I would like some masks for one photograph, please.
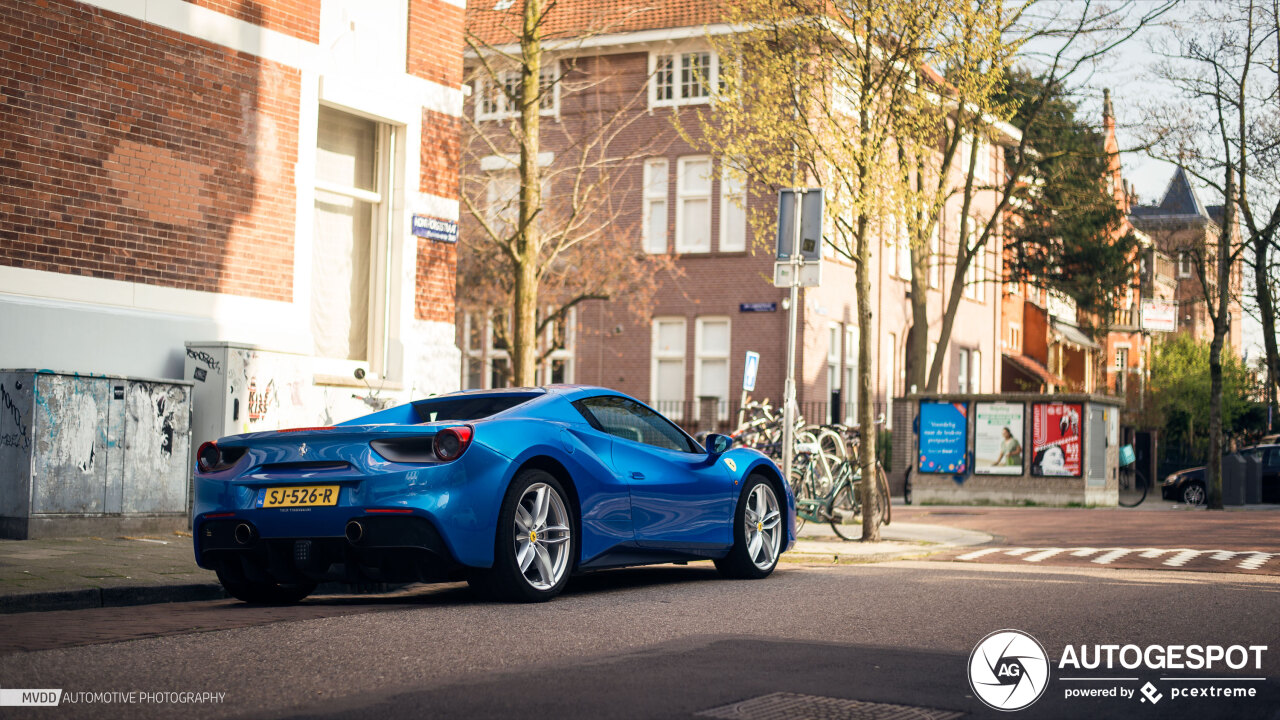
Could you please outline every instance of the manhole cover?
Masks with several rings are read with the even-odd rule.
[[[699,716],[737,720],[949,720],[962,717],[965,713],[929,708],[781,692],[750,699],[700,712]]]

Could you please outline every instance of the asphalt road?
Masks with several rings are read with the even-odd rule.
[[[695,717],[768,717],[763,706],[792,703],[771,717],[817,716],[874,717],[881,706],[863,706],[857,715],[843,701],[872,702],[963,713],[971,717],[1009,717],[980,705],[966,682],[966,661],[976,642],[995,629],[1016,628],[1034,635],[1056,659],[1067,643],[1268,645],[1261,670],[1214,672],[1215,677],[1262,677],[1261,681],[1217,682],[1223,686],[1254,688],[1255,699],[1171,699],[1174,686],[1206,685],[1200,681],[1160,680],[1160,671],[1124,671],[1142,682],[1110,683],[1135,690],[1150,679],[1163,691],[1159,708],[1130,699],[1065,700],[1062,693],[1075,684],[1053,679],[1026,717],[1280,717],[1280,579],[1266,576],[901,562],[874,565],[784,566],[766,581],[721,581],[709,566],[668,566],[601,573],[575,579],[564,597],[542,606],[480,603],[461,585],[436,586],[388,598],[314,600],[292,608],[253,607],[227,601],[0,616],[0,688],[58,688],[72,692],[139,691],[226,692],[223,703],[202,705],[68,704],[56,710],[0,708],[4,717],[414,717]],[[735,712],[715,710],[745,701]]]

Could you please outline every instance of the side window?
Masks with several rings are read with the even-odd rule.
[[[687,438],[677,427],[657,413],[629,399],[616,396],[598,396],[577,401],[573,404],[596,429],[623,439],[681,452],[694,452],[695,448]]]
[[[1268,470],[1280,470],[1280,448],[1271,448],[1265,451],[1266,455],[1263,465]]]

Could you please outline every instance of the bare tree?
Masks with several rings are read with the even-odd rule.
[[[1055,100],[1084,78],[1099,60],[1161,19],[1176,5],[1176,0],[1151,3],[1037,0],[1007,4],[999,0],[969,0],[953,5],[933,53],[921,57],[937,66],[945,76],[931,89],[940,94],[941,102],[916,104],[927,111],[909,119],[899,137],[918,148],[902,166],[911,242],[913,328],[910,351],[917,359],[909,365],[908,384],[937,391],[943,363],[972,264],[999,245],[1012,204],[1025,188],[1032,165],[1062,150],[1033,146],[1039,125],[1055,121],[1049,115]],[[952,257],[936,257],[931,242],[943,207],[954,197],[962,199],[956,240]],[[942,308],[929,308],[926,275],[932,262],[951,264],[952,282]],[[1004,174],[984,179],[976,173],[979,144],[983,139],[1004,143]],[[1015,61],[1039,79],[1034,93],[1015,102],[1004,94]],[[926,368],[928,334],[914,329],[926,328],[940,310],[941,326],[932,365]],[[976,217],[971,211],[979,197],[989,204],[985,217]],[[1006,132],[1016,114],[1017,133]],[[934,158],[932,170],[920,158]]]
[[[1275,185],[1276,109],[1277,95],[1275,62],[1278,38],[1275,0],[1236,0],[1205,6],[1211,15],[1196,17],[1196,23],[1175,30],[1157,74],[1178,90],[1178,97],[1164,106],[1149,130],[1154,137],[1152,155],[1178,163],[1201,182],[1220,193],[1224,204],[1217,237],[1186,248],[1204,292],[1203,300],[1214,330],[1210,350],[1209,458],[1207,464],[1210,508],[1222,509],[1221,460],[1224,442],[1222,417],[1223,349],[1231,321],[1231,303],[1241,290],[1236,270],[1248,248],[1255,248],[1255,271],[1262,268],[1258,305],[1272,318],[1268,341],[1269,385],[1274,393],[1275,373],[1274,307],[1270,293],[1272,279],[1266,276],[1268,250],[1274,245],[1280,214]],[[1251,241],[1242,241],[1239,218],[1243,217]],[[1270,212],[1258,206],[1268,200],[1274,204]]]
[[[461,305],[499,311],[494,338],[510,349],[512,383],[525,386],[537,385],[536,369],[557,344],[543,339],[577,306],[587,301],[626,298],[637,312],[646,311],[659,274],[674,267],[667,256],[643,255],[639,246],[639,222],[627,222],[625,200],[638,185],[640,159],[661,150],[662,137],[638,145],[625,135],[646,106],[645,77],[624,74],[609,56],[573,52],[579,42],[627,19],[621,12],[591,28],[575,27],[561,35],[550,34],[556,2],[528,0],[511,8],[469,11],[467,37],[473,110],[466,114],[462,200],[473,232],[460,254],[458,284]]]

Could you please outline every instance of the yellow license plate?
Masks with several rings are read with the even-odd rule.
[[[265,490],[262,508],[286,507],[321,506],[332,506],[337,504],[340,486],[332,485],[327,486],[298,486],[269,488]]]

